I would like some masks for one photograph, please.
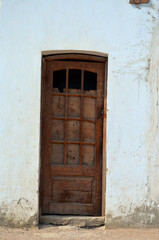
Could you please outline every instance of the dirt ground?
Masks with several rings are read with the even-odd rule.
[[[57,227],[49,225],[42,225],[38,227],[40,228],[22,229],[15,229],[0,227],[0,240],[89,240],[124,240],[159,240],[159,229],[119,229],[107,230],[103,227],[88,229],[81,228],[70,226],[55,226]]]

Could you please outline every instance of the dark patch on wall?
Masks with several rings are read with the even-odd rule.
[[[0,224],[1,226],[12,227],[17,227],[15,228],[24,227],[29,227],[36,226],[38,223],[38,215],[36,212],[33,216],[31,213],[32,212],[31,205],[28,200],[26,200],[22,198],[17,201],[16,200],[12,201],[11,202],[6,204],[5,202],[1,203],[0,208]]]
[[[136,207],[133,213],[122,216],[114,217],[110,214],[107,214],[106,219],[106,228],[129,228],[127,227],[136,228],[158,228],[159,226],[159,207],[156,205],[158,204],[153,204],[153,208],[152,206],[142,205],[138,207]]]

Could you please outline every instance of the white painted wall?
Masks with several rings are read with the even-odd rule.
[[[159,176],[159,131],[158,127],[159,121],[158,105],[159,69],[159,0],[150,0],[150,4],[130,5],[128,0],[113,0],[109,1],[99,0],[2,0],[0,14],[0,147],[0,224],[21,226],[27,224],[37,223],[38,209],[39,163],[40,117],[41,67],[41,57],[42,51],[58,50],[79,51],[97,51],[108,55],[108,110],[107,133],[107,168],[106,211],[107,215],[106,222],[108,226],[141,226],[150,225],[159,226],[159,190],[158,186]]]

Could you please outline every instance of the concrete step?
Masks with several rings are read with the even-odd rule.
[[[59,215],[43,215],[41,216],[40,217],[40,223],[45,224],[62,225],[69,225],[81,227],[96,227],[101,226],[105,224],[105,217],[99,217],[85,216],[81,216]]]

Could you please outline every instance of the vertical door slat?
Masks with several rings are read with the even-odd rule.
[[[65,111],[65,153],[64,162],[64,166],[66,166],[67,160],[67,135],[68,123],[67,119],[68,113],[68,83],[69,71],[67,68],[66,73],[66,96]]]

